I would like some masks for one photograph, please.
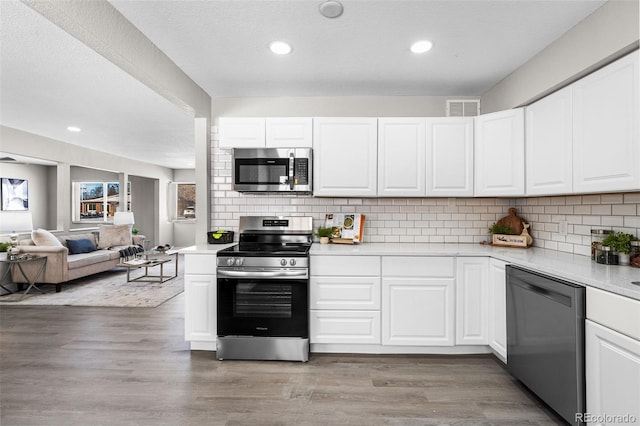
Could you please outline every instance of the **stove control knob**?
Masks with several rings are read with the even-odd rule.
[[[238,266],[242,266],[243,262],[244,259],[242,258],[239,258],[235,259],[235,265]]]
[[[286,259],[282,259],[280,262],[280,263],[282,266],[286,266],[287,265],[287,261]]]
[[[296,265],[296,261],[295,259],[291,259],[289,263],[291,266],[295,266]]]
[[[228,258],[226,262],[227,264],[227,266],[233,266],[235,262],[235,259],[233,258]]]

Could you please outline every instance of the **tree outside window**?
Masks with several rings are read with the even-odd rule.
[[[196,187],[194,183],[178,183],[176,186],[176,219],[195,219],[196,215],[195,211],[196,207]]]

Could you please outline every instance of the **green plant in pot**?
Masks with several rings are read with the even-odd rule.
[[[333,232],[333,228],[331,227],[319,227],[314,234],[316,236],[320,239],[321,244],[326,244],[329,242],[329,238],[331,237]]]
[[[496,223],[495,223],[487,229],[490,234],[500,234],[513,235],[514,231],[508,226]]]
[[[631,241],[637,241],[638,239],[631,234],[626,233],[622,232],[615,232],[610,234],[600,243],[604,246],[609,246],[619,254],[619,264],[624,265],[629,265],[629,259],[630,245]]]
[[[11,243],[9,242],[0,242],[0,252],[7,252],[10,247],[11,247]]]

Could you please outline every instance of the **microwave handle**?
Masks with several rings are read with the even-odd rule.
[[[289,177],[288,181],[289,181],[290,190],[294,190],[294,183],[295,185],[294,178],[294,166],[295,162],[294,153],[292,152],[290,153],[289,162]]]

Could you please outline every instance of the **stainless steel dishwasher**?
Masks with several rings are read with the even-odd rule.
[[[578,285],[514,266],[507,265],[507,370],[526,386],[570,424],[577,425],[585,424],[576,420],[576,413],[585,413],[585,376],[584,335],[585,313],[585,288]]]

